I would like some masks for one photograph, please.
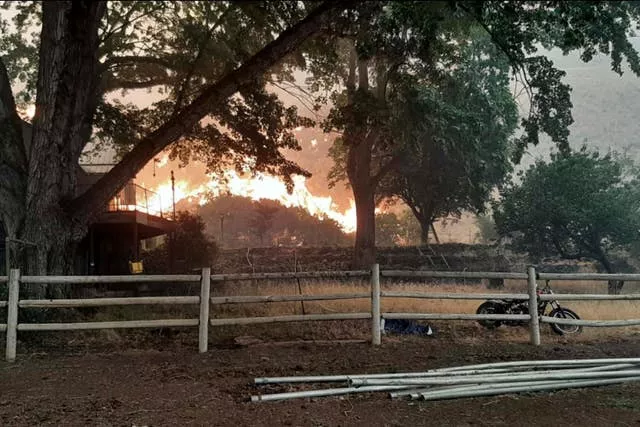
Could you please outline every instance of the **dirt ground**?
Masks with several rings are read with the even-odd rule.
[[[215,341],[207,354],[197,354],[194,335],[181,340],[171,336],[161,342],[126,350],[133,343],[125,341],[119,346],[86,346],[70,341],[60,347],[23,345],[17,363],[0,362],[0,426],[60,425],[139,426],[192,425],[277,426],[326,426],[511,425],[572,425],[581,426],[640,425],[640,384],[554,392],[429,402],[391,400],[386,394],[374,394],[256,403],[248,401],[251,394],[299,389],[287,386],[273,386],[269,389],[260,389],[251,383],[258,376],[307,375],[416,371],[447,366],[513,360],[612,357],[640,357],[640,336],[634,335],[607,339],[575,341],[545,337],[543,346],[535,348],[525,343],[492,336],[458,339],[445,335],[434,338],[404,337],[385,337],[381,347],[375,348],[365,343],[264,342],[250,345],[233,345],[230,340]]]

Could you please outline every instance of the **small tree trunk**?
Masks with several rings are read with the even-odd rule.
[[[613,295],[617,295],[621,293],[624,283],[624,281],[618,280],[609,280],[608,283],[608,294]]]
[[[504,289],[504,279],[498,278],[494,278],[492,279],[488,279],[488,283],[487,288],[490,289]]]
[[[617,280],[608,280],[608,294],[613,295],[617,295],[621,293],[625,281]],[[601,249],[598,254],[598,259],[601,264],[604,268],[607,273],[612,274],[614,273],[614,269],[604,252]]]
[[[432,224],[428,223],[420,222],[421,230],[421,243],[424,247],[429,245],[429,232]]]

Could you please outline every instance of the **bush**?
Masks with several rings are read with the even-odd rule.
[[[176,223],[177,227],[173,234],[173,239],[168,238],[163,244],[156,248],[145,252],[142,257],[146,274],[190,274],[199,269],[213,265],[218,252],[217,244],[204,234],[205,224],[200,216],[183,210],[177,214]],[[174,269],[170,272],[170,244],[173,244]]]

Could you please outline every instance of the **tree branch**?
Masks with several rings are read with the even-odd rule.
[[[463,4],[457,5],[477,22],[485,31],[489,35],[491,39],[500,50],[508,59],[516,75],[520,75],[523,83],[523,88],[526,92],[529,98],[530,107],[529,108],[529,115],[533,109],[533,95],[527,73],[523,63],[524,58],[516,58],[511,51],[483,20],[481,16],[475,11],[473,11]]]
[[[134,2],[125,15],[125,21],[118,27],[113,28],[111,31],[107,32],[100,37],[100,42],[101,44],[105,42],[114,35],[119,32],[125,32],[128,26],[134,23],[134,22],[152,14],[158,10],[166,7],[165,2],[157,2],[156,5],[158,7],[153,8],[146,12],[139,15],[132,19],[130,19],[137,6]]]
[[[169,145],[191,130],[204,117],[219,104],[243,87],[253,82],[255,78],[262,75],[282,58],[296,49],[307,39],[317,33],[326,22],[330,12],[343,10],[354,6],[358,2],[324,2],[301,21],[287,30],[235,70],[222,77],[219,81],[205,88],[196,99],[156,130],[138,142],[132,150],[124,156],[122,160],[104,176],[91,188],[72,202],[68,209],[79,224],[83,224],[99,212],[112,196],[151,159]]]
[[[161,66],[168,69],[174,69],[173,64],[161,58],[150,56],[143,56],[130,55],[126,56],[114,56],[106,59],[101,65],[102,71],[105,71],[113,67],[122,66],[128,66],[142,64],[152,64]]]
[[[195,57],[191,63],[186,75],[184,78],[177,95],[174,108],[174,115],[178,113],[180,108],[182,108],[184,97],[188,89],[190,81],[196,71],[197,65],[203,54],[207,43],[213,34],[213,33],[220,25],[222,21],[228,14],[231,10],[231,6],[228,6],[220,15],[214,24],[207,32],[207,33],[203,39],[201,44]]]
[[[141,81],[133,81],[121,80],[110,76],[104,78],[101,89],[105,93],[107,93],[119,90],[145,89],[161,85],[169,84],[173,81],[167,76],[161,76]]]
[[[302,96],[294,92],[288,88],[275,81],[270,81],[269,84],[270,84],[296,99],[302,106],[315,116],[316,120],[320,116],[315,108],[311,104],[313,100],[304,99]],[[296,85],[294,86],[300,90],[304,93],[304,91]]]

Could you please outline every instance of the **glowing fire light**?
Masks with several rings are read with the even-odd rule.
[[[306,179],[301,176],[293,176],[294,186],[291,195],[287,191],[284,182],[275,177],[259,173],[255,177],[245,178],[240,176],[233,170],[225,172],[224,181],[212,178],[206,183],[194,189],[188,190],[188,183],[184,181],[175,181],[175,202],[185,199],[192,202],[197,201],[201,206],[207,202],[207,192],[216,197],[228,193],[238,196],[247,197],[253,200],[260,200],[265,199],[277,201],[287,207],[298,207],[303,208],[313,215],[319,218],[329,218],[337,222],[345,232],[350,233],[356,230],[356,215],[355,204],[351,200],[351,207],[343,213],[339,212],[331,197],[318,197],[310,193],[306,186]],[[159,194],[163,211],[169,210],[172,205],[172,199],[171,182],[160,185],[155,191]]]
[[[169,159],[169,155],[165,155],[161,158],[156,160],[156,167],[161,168],[168,164]]]

